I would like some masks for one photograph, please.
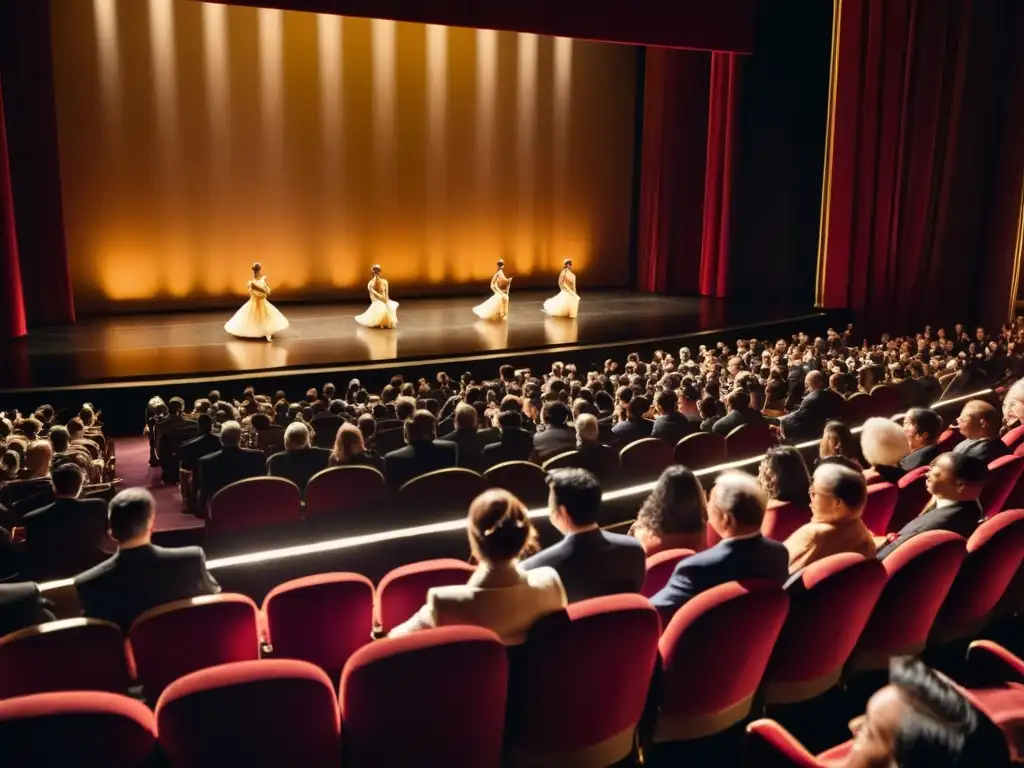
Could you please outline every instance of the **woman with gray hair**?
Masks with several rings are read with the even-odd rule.
[[[911,452],[910,445],[903,427],[888,419],[879,417],[871,417],[864,423],[860,437],[862,454],[874,472],[885,482],[897,483],[906,472],[900,465],[900,461]]]

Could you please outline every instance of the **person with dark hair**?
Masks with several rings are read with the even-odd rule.
[[[67,578],[101,561],[107,556],[110,543],[107,534],[107,510],[105,502],[99,498],[79,499],[86,477],[79,465],[67,463],[55,468],[51,475],[54,497],[54,502],[24,515],[23,521],[26,531],[29,571],[35,580],[45,580]]]
[[[840,418],[843,406],[843,398],[828,388],[826,376],[820,370],[810,370],[804,378],[803,388],[806,392],[797,410],[781,418],[780,423],[783,435],[788,439],[796,441],[816,439],[830,419]]]
[[[970,767],[1001,768],[1010,764],[1006,739],[998,727],[982,713],[950,682],[929,668],[920,660],[909,657],[897,657],[890,661],[889,684],[875,693],[867,703],[865,714],[850,723],[855,739],[841,768],[866,768],[896,766],[900,768],[966,768]]]
[[[834,420],[826,423],[820,439],[818,461],[834,457],[844,457],[860,466],[859,457],[859,452],[856,439],[848,426],[840,421]]]
[[[957,421],[957,426],[965,439],[953,448],[954,453],[972,456],[981,460],[987,465],[996,459],[1011,452],[998,436],[1001,423],[1001,413],[991,404],[982,400],[971,400],[965,404]]]
[[[207,570],[202,547],[192,546],[172,549],[151,545],[155,514],[155,503],[151,494],[140,487],[119,492],[109,503],[109,534],[118,544],[118,552],[102,563],[78,575],[75,579],[80,604],[86,617],[106,620],[118,624],[125,634],[138,616],[152,607],[176,600],[220,592],[220,587]]]
[[[780,445],[769,448],[760,463],[758,473],[758,483],[768,496],[767,509],[787,503],[793,503],[806,507],[809,502],[810,475],[802,455],[794,446]]]
[[[23,629],[54,620],[55,617],[51,610],[54,606],[52,602],[41,595],[38,584],[29,580],[15,583],[0,583],[0,637]]]
[[[650,402],[646,396],[638,394],[630,398],[626,410],[627,417],[615,425],[611,431],[611,438],[616,446],[621,448],[646,437],[651,437],[654,425],[654,421],[645,418],[645,414],[650,410]]]
[[[740,388],[734,388],[726,397],[727,414],[715,423],[711,431],[726,438],[733,429],[746,424],[765,422],[764,417],[759,410],[751,407],[751,395],[747,390]]]
[[[390,299],[389,282],[381,276],[382,268],[376,264],[371,267],[372,276],[367,286],[371,301],[370,307],[363,313],[354,318],[356,322],[365,327],[373,328],[392,329],[397,327],[397,310],[399,303]]]
[[[718,398],[710,395],[701,398],[698,404],[698,414],[700,418],[700,431],[704,432],[711,433],[715,424],[721,417]]]
[[[577,316],[580,297],[576,290],[576,278],[572,270],[572,259],[564,259],[563,268],[558,277],[559,292],[555,297],[545,300],[542,311],[551,316],[575,319]]]
[[[521,565],[523,571],[550,565],[558,572],[570,603],[605,595],[640,591],[645,577],[646,561],[643,548],[637,540],[629,536],[602,531],[597,524],[602,495],[600,484],[594,475],[582,469],[559,469],[548,473],[550,521],[564,536],[562,541],[532,556]]]
[[[522,428],[523,416],[518,410],[501,410],[497,417],[499,436],[499,441],[485,445],[482,450],[484,467],[489,468],[505,461],[527,461],[534,452],[534,436]]]
[[[252,264],[252,278],[247,284],[249,299],[223,327],[228,333],[243,338],[264,338],[270,343],[273,335],[288,328],[290,323],[267,299],[271,292],[266,279],[262,272],[262,266],[259,262]]]
[[[689,468],[679,465],[673,465],[664,470],[654,489],[645,500],[629,533],[640,541],[647,558],[664,550],[680,548],[700,551],[706,548],[707,538],[706,528],[707,516],[705,492],[701,482]]]
[[[784,543],[789,555],[789,571],[794,573],[816,561],[834,554],[852,552],[867,557],[875,556],[876,548],[872,535],[861,518],[867,498],[867,485],[863,473],[836,463],[824,463],[816,469],[810,492],[811,520],[796,530]]]
[[[523,643],[531,626],[540,618],[566,606],[566,595],[556,571],[551,568],[536,568],[528,572],[515,561],[536,547],[536,533],[522,502],[507,490],[490,488],[471,502],[467,522],[467,528],[470,550],[479,565],[467,584],[435,587],[428,590],[426,602],[409,620],[391,630],[390,638],[422,629],[453,625],[474,625],[491,629],[509,646]]]
[[[577,440],[575,428],[570,424],[571,411],[567,405],[558,401],[554,401],[546,404],[542,412],[545,429],[536,433],[533,437],[534,454],[538,462],[542,463],[548,459],[574,448]]]
[[[939,455],[938,441],[943,429],[941,416],[931,409],[914,407],[904,415],[903,428],[911,451],[900,462],[900,467],[906,471],[929,465]]]
[[[926,486],[933,499],[923,512],[904,526],[898,533],[892,533],[875,541],[879,544],[878,558],[883,559],[905,542],[920,533],[932,530],[946,530],[954,532],[967,539],[977,527],[983,515],[983,509],[978,499],[988,477],[988,467],[981,459],[969,455],[949,452],[940,455],[932,462],[926,478]]]
[[[472,309],[473,313],[482,320],[501,320],[508,317],[510,299],[509,292],[512,278],[506,276],[503,271],[505,264],[504,260],[499,259],[497,263],[497,269],[490,283],[491,296],[486,301]]]
[[[458,446],[449,440],[437,440],[436,429],[436,418],[427,410],[416,410],[404,426],[405,447],[390,452],[385,455],[385,472],[389,487],[396,490],[415,477],[439,469],[458,466]]]
[[[184,443],[179,447],[178,452],[181,468],[185,470],[194,471],[200,459],[221,449],[222,445],[220,437],[213,432],[213,420],[208,413],[200,413],[196,420],[199,431],[199,436]]]
[[[708,499],[708,523],[722,539],[715,546],[680,560],[665,587],[650,599],[666,623],[677,610],[701,592],[730,581],[749,579],[766,579],[782,586],[789,575],[787,550],[781,543],[765,538],[760,532],[768,498],[753,477],[737,471],[727,471],[717,478]]]

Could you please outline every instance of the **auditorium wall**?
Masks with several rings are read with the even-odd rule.
[[[54,66],[64,219],[76,304],[81,313],[224,306],[240,301],[251,262],[261,261],[279,302],[364,297],[371,264],[382,263],[396,297],[482,291],[500,256],[519,288],[552,285],[563,258],[574,258],[582,288],[628,284],[637,60],[634,48],[529,35],[166,0],[63,0],[52,4]]]

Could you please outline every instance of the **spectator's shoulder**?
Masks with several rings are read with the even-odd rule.
[[[75,583],[76,587],[92,582],[101,577],[112,570],[117,556],[113,555],[102,562],[75,576]]]
[[[637,538],[624,534],[602,531],[602,535],[607,543],[620,547],[637,550],[643,553],[643,546]]]
[[[201,546],[194,546],[175,547],[171,548],[165,547],[153,546],[154,553],[158,559],[163,561],[196,559],[201,560],[205,559],[205,553]]]

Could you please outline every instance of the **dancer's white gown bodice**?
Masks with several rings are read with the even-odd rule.
[[[236,336],[244,338],[261,338],[268,337],[289,327],[289,321],[266,299],[271,293],[264,276],[249,281],[247,287],[250,298],[224,326],[226,331]]]
[[[364,326],[372,328],[395,328],[397,324],[397,311],[398,303],[389,299],[388,281],[379,277],[374,277],[368,284],[368,290],[371,301],[370,307],[363,313],[355,317],[356,322]]]
[[[501,269],[493,277],[491,283],[492,296],[485,302],[473,308],[473,312],[483,320],[499,320],[507,317],[509,309],[509,292],[511,280],[504,275]]]
[[[576,291],[576,281],[575,276],[566,266],[559,275],[558,283],[560,291],[557,295],[543,302],[543,311],[551,316],[573,318],[577,317],[580,298]]]

